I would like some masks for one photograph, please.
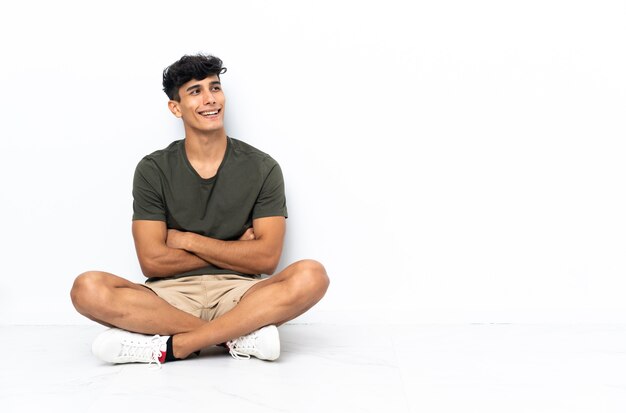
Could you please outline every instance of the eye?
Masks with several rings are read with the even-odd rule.
[[[199,92],[199,90],[197,89],[192,89],[194,90],[190,91],[190,94],[193,95],[197,95]]]
[[[220,91],[221,89],[221,87],[219,86],[213,86],[212,90],[215,91]]]

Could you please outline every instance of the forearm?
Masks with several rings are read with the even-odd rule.
[[[166,277],[201,268],[206,267],[209,263],[197,255],[181,249],[165,247],[149,258],[140,263],[143,272],[146,277],[152,277],[157,278]]]
[[[189,232],[184,234],[183,248],[187,251],[216,266],[227,269],[247,274],[273,274],[280,258],[280,251],[273,251],[263,239],[228,241],[224,241],[207,237],[197,234]]]

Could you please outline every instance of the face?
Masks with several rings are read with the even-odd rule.
[[[223,131],[224,127],[223,119],[225,106],[225,99],[218,76],[214,75],[201,80],[193,79],[180,87],[179,90],[180,102],[171,100],[168,105],[173,114],[183,120],[186,131],[194,133],[201,133]]]

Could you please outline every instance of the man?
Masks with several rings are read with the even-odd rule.
[[[263,279],[258,274],[272,274],[276,268],[282,251],[287,213],[281,168],[270,156],[226,134],[224,126],[225,100],[219,77],[226,71],[219,58],[208,55],[186,55],[163,71],[163,87],[169,98],[168,106],[171,112],[183,121],[185,138],[145,157],[138,163],[133,184],[134,209],[132,231],[141,270],[148,279],[145,284],[137,284],[112,274],[94,271],[77,276],[71,291],[72,302],[79,313],[110,328],[98,336],[91,347],[95,355],[105,361],[115,363],[143,362],[154,363],[183,359],[205,347],[225,344],[235,358],[276,359],[281,352],[277,326],[303,314],[323,297],[330,281],[323,266],[314,260],[298,261],[271,277]]]

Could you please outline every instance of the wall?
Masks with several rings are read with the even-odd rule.
[[[161,70],[185,53],[208,52],[221,56],[229,70],[222,78],[227,98],[227,132],[273,155],[285,172],[290,214],[286,248],[281,266],[308,256],[324,262],[332,278],[331,290],[319,306],[299,320],[305,322],[626,322],[626,260],[625,125],[626,93],[625,3],[617,1],[525,1],[335,2],[317,1],[146,2],[15,2],[0,13],[0,31],[3,41],[0,71],[2,161],[0,165],[3,281],[0,291],[0,324],[68,324],[89,322],[74,312],[68,293],[76,274],[98,268],[141,282],[130,231],[132,173],[140,157],[182,137],[182,127],[168,111],[160,83]]]

